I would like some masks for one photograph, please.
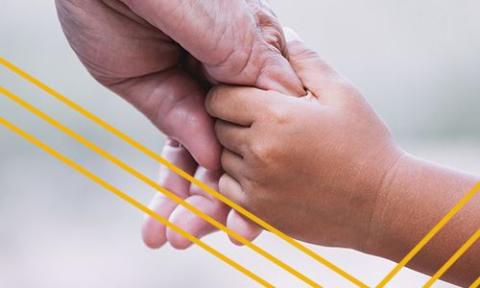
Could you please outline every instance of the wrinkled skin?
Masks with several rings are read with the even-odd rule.
[[[203,105],[205,94],[212,83],[221,83],[252,86],[298,96],[304,94],[302,85],[286,59],[287,53],[282,29],[268,6],[261,0],[186,0],[146,0],[142,1],[126,0],[56,0],[59,17],[65,33],[73,49],[94,78],[132,104],[173,140],[168,140],[162,155],[170,161],[215,188],[218,181],[218,173],[221,149],[214,135],[212,118],[207,114]],[[181,178],[162,168],[160,184],[171,190],[194,204],[200,209],[250,239],[255,238],[259,230],[222,204],[203,193]],[[213,231],[210,225],[169,200],[159,195],[152,202],[151,207],[197,237],[201,237]],[[146,219],[143,231],[144,240],[149,247],[158,248],[168,241],[176,248],[187,248],[191,243],[152,219]]]

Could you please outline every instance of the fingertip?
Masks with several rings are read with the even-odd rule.
[[[202,152],[197,153],[197,157],[195,158],[199,165],[209,170],[216,171],[221,169],[220,158],[222,148],[215,138],[215,141],[211,141],[210,145],[206,145],[205,150],[201,151]]]
[[[225,97],[224,94],[225,94],[228,87],[227,87],[223,85],[217,85],[212,87],[211,87],[206,96],[205,99],[204,105],[207,112],[210,116],[216,118],[217,114],[216,112],[216,108],[222,106],[220,100]]]
[[[174,231],[170,229],[167,232],[168,243],[169,242],[171,246],[171,247],[177,250],[185,250],[191,247],[193,244],[192,242]]]
[[[232,230],[241,235],[242,237],[251,242],[253,241],[261,234],[262,230],[259,226],[240,215],[236,210],[231,210],[227,218],[227,227]],[[244,244],[233,238],[229,236],[230,241],[235,245],[240,246],[244,246]]]
[[[145,220],[142,226],[142,239],[144,243],[148,248],[153,249],[158,249],[164,246],[167,240],[165,233],[165,226],[162,224],[157,222],[155,219],[149,217],[145,219]]]
[[[143,241],[148,248],[154,249],[158,249],[162,247],[167,242],[166,231],[166,226],[161,222],[150,215],[146,215],[146,216],[142,225],[142,230],[141,232]],[[149,208],[157,214],[157,216],[167,219],[171,214],[177,205],[176,203],[167,198],[166,198],[161,195],[157,194],[152,200],[149,205]]]
[[[231,243],[235,245],[236,246],[241,247],[245,246],[245,245],[234,238],[233,238],[230,236],[228,236],[229,239]],[[249,241],[251,240],[247,239],[244,236],[244,238]]]
[[[195,237],[198,237],[191,232],[196,227],[192,227],[192,224],[190,220],[191,216],[188,210],[182,206],[178,206],[171,214],[168,220],[176,226]],[[191,241],[175,231],[175,230],[171,228],[166,228],[166,238],[169,243],[171,247],[177,250],[185,250],[192,246],[193,243]]]
[[[304,95],[304,88],[302,83],[295,71],[289,62],[289,51],[288,47],[290,43],[287,43],[285,55],[275,54],[270,58],[274,59],[269,65],[267,63],[268,69],[264,69],[264,71],[258,78],[257,84],[259,88],[277,91],[283,94],[298,97]]]
[[[170,227],[166,229],[166,239],[171,246],[173,248],[177,250],[185,250],[190,247],[193,243],[189,240],[177,232]],[[187,223],[183,223],[186,219],[182,215],[184,214],[183,207],[179,206],[170,216],[169,221],[181,229],[195,237],[198,237],[192,234],[190,230],[193,228]]]
[[[186,209],[185,207],[179,206],[172,214],[169,220],[189,234],[198,239],[200,239],[216,231],[215,227],[199,216]],[[210,200],[210,199],[200,195],[194,195],[189,197],[186,201],[215,220],[222,224],[226,223],[227,211],[228,211],[224,205],[215,200]],[[189,240],[176,232],[172,229],[167,229],[167,240],[175,249],[184,250],[190,247],[193,243]]]

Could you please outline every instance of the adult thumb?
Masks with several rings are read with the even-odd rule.
[[[341,76],[330,66],[322,59],[318,53],[307,46],[293,29],[289,28],[284,28],[285,37],[286,37],[289,60],[290,63],[305,87],[307,89],[316,97],[320,100],[327,101],[332,100],[332,90],[333,86],[340,82]]]

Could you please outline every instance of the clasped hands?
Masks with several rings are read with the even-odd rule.
[[[169,161],[294,238],[315,244],[350,248],[397,261],[430,230],[432,226],[458,202],[460,197],[480,179],[474,176],[420,160],[405,153],[397,146],[388,130],[355,87],[326,64],[317,53],[306,47],[294,32],[288,31],[286,40],[282,27],[265,0],[142,0],[56,0],[60,21],[70,45],[94,78],[133,105],[168,136],[162,155]],[[236,212],[166,168],[161,168],[159,184],[168,189],[248,240],[254,240],[261,230]],[[419,256],[409,266],[426,273],[433,273],[436,264],[444,261],[480,223],[477,208],[480,203],[476,198],[471,206],[462,210],[462,215],[443,238],[431,244],[433,253]],[[153,199],[150,208],[198,238],[215,231],[212,225],[160,194]],[[147,218],[143,227],[143,240],[150,248],[158,248],[169,241],[174,248],[185,249],[191,246],[190,242],[153,219]],[[458,283],[466,283],[478,275],[478,246],[448,277]]]
[[[394,150],[388,132],[356,90],[291,33],[290,41],[286,41],[280,24],[265,1],[253,0],[216,1],[110,0],[94,1],[76,0],[56,0],[58,14],[69,43],[88,70],[97,80],[132,104],[169,137],[162,154],[171,162],[296,238],[326,245],[352,245],[365,234],[375,201],[379,175],[364,176],[370,165],[380,170],[394,160],[398,153],[382,158],[378,154]],[[161,168],[160,184],[251,241],[259,235],[260,229],[223,204],[167,169]],[[202,237],[214,231],[211,225],[162,195],[157,195],[150,205],[155,211],[197,237]],[[184,249],[190,246],[190,242],[149,217],[144,224],[143,239],[149,247],[158,248],[168,241],[176,248]],[[350,207],[347,213],[337,213],[345,207]],[[352,190],[357,184],[365,190]],[[327,235],[335,235],[333,239],[324,239]]]
[[[364,247],[371,231],[370,221],[373,216],[384,176],[403,154],[396,146],[388,130],[353,86],[324,62],[317,53],[306,47],[294,32],[289,30],[287,34],[287,48],[290,64],[308,93],[299,97],[275,91],[243,86],[216,85],[211,87],[206,97],[205,106],[209,115],[215,119],[214,130],[222,149],[220,158],[221,170],[216,173],[200,168],[196,174],[236,203],[247,209],[294,238],[316,244],[360,249]],[[216,200],[209,197],[195,187],[191,187],[188,202],[201,207],[203,197],[208,197],[215,205],[210,207],[204,206],[204,211],[249,240],[254,240],[260,233],[260,228]],[[213,227],[179,205],[169,217],[188,231],[193,231],[194,235],[203,236],[214,231]],[[160,242],[158,222],[151,218],[146,221],[144,235],[147,245],[157,247]],[[180,235],[167,231],[167,238],[175,248],[182,249],[189,247],[191,243]],[[173,155],[182,151],[182,147],[171,142],[164,153]],[[162,207],[161,203],[154,203],[153,207]],[[159,196],[160,201],[170,202]],[[235,239],[231,239],[233,243],[238,244]]]

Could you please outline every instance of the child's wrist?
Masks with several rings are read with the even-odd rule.
[[[403,215],[405,221],[408,221],[408,216],[403,214],[401,210],[404,207],[402,199],[398,193],[402,188],[405,176],[404,172],[412,169],[419,164],[416,159],[398,148],[393,154],[390,163],[387,168],[377,192],[377,199],[372,214],[367,238],[360,249],[364,252],[376,255],[386,255],[390,254],[387,250],[394,248],[389,245],[385,245],[383,240],[396,232],[391,231],[392,226],[391,221],[399,215]]]

